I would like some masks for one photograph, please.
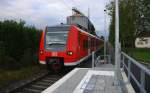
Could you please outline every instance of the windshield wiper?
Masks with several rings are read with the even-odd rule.
[[[61,45],[65,45],[65,43],[63,42],[54,42],[52,43],[48,43],[48,45],[56,45],[54,44],[58,45],[57,44]]]

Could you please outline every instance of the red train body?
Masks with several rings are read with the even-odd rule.
[[[91,55],[92,51],[96,51],[100,49],[102,47],[103,43],[103,41],[99,38],[98,37],[91,34],[85,31],[84,31],[77,26],[75,25],[59,25],[61,26],[50,27],[46,27],[45,31],[43,31],[40,44],[39,61],[41,64],[45,64],[53,66],[51,67],[54,68],[58,68],[61,66],[74,66],[79,64],[80,63],[85,59]]]

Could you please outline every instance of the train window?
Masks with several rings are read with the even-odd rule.
[[[46,36],[46,41],[48,43],[46,44],[55,42],[60,43],[66,43],[67,35],[67,33],[58,33],[52,32],[54,33],[47,33]]]
[[[94,47],[94,39],[92,39],[91,42],[91,47]]]
[[[64,50],[66,46],[67,36],[67,32],[48,32],[47,31],[46,36],[45,40],[46,38],[45,42],[46,40],[46,45],[45,46],[47,50],[56,51],[63,51]]]
[[[66,42],[67,36],[65,33],[47,33],[46,36],[46,49],[55,51],[59,51],[64,50],[65,46],[66,46]]]
[[[86,50],[88,49],[88,40],[84,40],[83,43],[83,49]]]
[[[94,38],[92,42],[93,42],[93,48],[94,46]]]

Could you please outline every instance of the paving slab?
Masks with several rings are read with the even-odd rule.
[[[105,64],[107,65],[100,65],[99,67],[93,68],[76,68],[65,76],[48,88],[41,93],[122,93],[121,88],[119,85],[115,85],[114,82],[116,82],[114,76],[114,66],[110,64]]]

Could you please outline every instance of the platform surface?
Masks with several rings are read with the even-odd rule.
[[[114,78],[114,69],[113,65],[109,64],[100,65],[100,66],[96,68],[76,68],[69,73],[61,79],[45,90],[41,93],[122,93],[121,88],[121,87],[114,84],[114,82],[116,82]]]

